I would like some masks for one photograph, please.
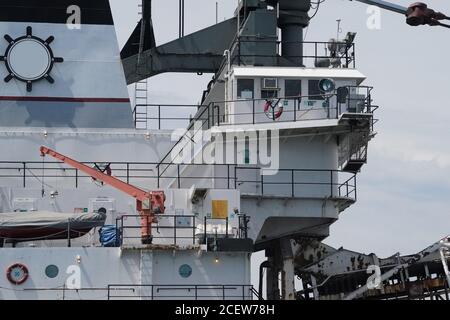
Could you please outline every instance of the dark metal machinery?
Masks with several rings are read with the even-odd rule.
[[[398,253],[390,257],[382,259],[373,254],[366,254],[347,250],[343,248],[335,249],[313,239],[303,240],[297,243],[297,248],[302,246],[309,248],[296,256],[296,273],[303,284],[303,290],[297,292],[297,299],[304,300],[312,299],[319,300],[341,299],[345,300],[362,299],[370,300],[407,299],[414,299],[449,300],[450,296],[448,268],[447,264],[449,243],[450,237],[446,237],[423,250],[415,254],[402,256]],[[370,286],[371,280],[374,276],[378,272],[379,282]]]

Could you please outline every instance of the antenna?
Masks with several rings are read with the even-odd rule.
[[[342,19],[335,20],[337,21],[337,35],[336,39],[338,43],[339,41],[339,37],[343,30],[342,31],[341,25]]]
[[[179,0],[179,38],[180,38],[184,37],[185,29],[185,0]]]
[[[217,1],[216,3],[216,24],[218,24],[219,14],[219,5]]]

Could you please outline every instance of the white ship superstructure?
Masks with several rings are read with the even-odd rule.
[[[294,279],[302,265],[297,258],[328,236],[330,227],[344,210],[357,201],[357,174],[367,161],[368,143],[374,137],[375,113],[371,87],[365,85],[365,76],[356,69],[355,34],[349,33],[343,41],[303,42],[302,30],[309,22],[310,1],[241,1],[233,18],[157,48],[151,20],[151,1],[144,1],[143,18],[119,55],[109,1],[65,1],[22,1],[30,8],[18,14],[13,0],[0,3],[0,35],[6,39],[0,42],[0,54],[5,53],[0,64],[0,73],[7,77],[0,87],[0,212],[17,214],[0,216],[0,268],[8,275],[0,277],[0,299],[217,299],[296,299]],[[163,72],[209,72],[215,74],[199,105],[150,105],[142,97],[132,109],[126,86]],[[150,191],[162,191],[165,195],[165,210],[144,226],[134,197],[70,164],[66,156],[133,186]],[[254,288],[251,282],[251,254],[265,249],[267,260],[260,267],[260,278],[268,290]],[[105,214],[104,225],[82,232],[73,220],[91,214]],[[40,228],[52,229],[52,212],[74,214],[54,233],[36,237]],[[67,8],[75,3],[82,9],[81,28],[67,28]],[[18,38],[31,33],[25,48],[17,56],[9,48]],[[65,155],[57,159],[41,156],[41,145]],[[151,241],[142,241],[143,227],[152,229]],[[21,70],[11,70],[10,61],[22,61]],[[44,60],[47,46],[58,59]],[[7,227],[18,228],[15,236],[5,236]],[[174,141],[173,129],[185,129]]]

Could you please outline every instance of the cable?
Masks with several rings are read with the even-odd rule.
[[[314,18],[317,14],[320,8],[320,5],[326,1],[324,0],[320,0],[316,2],[312,2],[311,5],[311,9],[315,9],[315,10],[314,14],[310,17],[310,20]]]
[[[34,174],[31,170],[32,169],[27,168],[26,169],[32,176],[34,178],[39,182],[40,182],[44,185],[50,188],[54,188],[53,186],[46,183]]]
[[[315,10],[314,14],[310,17],[310,21],[311,20],[317,15],[320,8],[320,5],[326,1],[324,0],[320,0],[316,2],[311,2],[311,9],[315,9]],[[305,34],[303,40],[304,42],[306,39],[308,34],[309,28],[309,24],[306,28]]]

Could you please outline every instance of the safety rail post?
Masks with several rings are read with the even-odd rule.
[[[225,300],[226,296],[225,289],[225,285],[222,285],[223,300]]]
[[[318,46],[317,48],[318,43],[316,41],[315,44],[315,56],[314,54],[315,58],[315,65],[317,65],[318,57]]]
[[[192,224],[193,228],[192,226],[193,234],[193,245],[195,245],[195,233],[196,229],[195,224],[195,216],[191,217],[192,219]]]
[[[26,188],[26,162],[21,163],[23,164],[23,188]]]
[[[229,223],[229,219],[227,216],[226,221],[226,234],[225,238],[228,238],[229,236],[228,231]]]
[[[254,125],[256,121],[256,117],[255,112],[256,112],[255,107],[255,99],[253,98],[252,100],[253,104],[252,102],[253,108],[253,113],[252,117],[253,119],[253,123]]]
[[[331,177],[330,182],[331,180],[330,187],[331,191],[330,196],[333,197],[334,197],[334,183],[333,172],[331,169],[330,174],[330,179]]]
[[[294,169],[292,169],[291,172],[291,176],[292,184],[291,186],[292,198],[296,197],[295,196],[295,176],[294,178],[295,174]]]
[[[349,180],[347,180],[346,185],[346,197],[349,197]]]
[[[181,187],[181,183],[180,170],[180,164],[177,164],[177,179],[178,189],[182,188]]]
[[[158,105],[158,129],[161,130],[161,105]]]
[[[70,217],[68,220],[67,231],[68,235],[67,236],[68,243],[68,247],[71,247],[71,239],[70,235],[71,231],[70,224]]]
[[[212,127],[210,121],[210,108],[208,104],[207,108],[208,112],[207,110],[207,115],[208,119],[207,122],[208,126],[208,129]]]
[[[75,169],[75,185],[77,189],[78,187],[78,173],[79,175],[78,169]]]
[[[218,106],[217,109],[217,126],[220,126],[220,106]]]
[[[158,164],[157,169],[157,188],[160,188],[160,167]]]
[[[207,218],[205,215],[204,220],[204,243],[207,244]]]
[[[130,181],[130,163],[127,162],[126,165],[126,174],[127,182],[129,185]]]
[[[227,188],[229,191],[230,187],[230,164],[227,164]]]
[[[293,121],[296,122],[297,122],[297,107],[298,109],[297,102],[300,105],[299,101],[297,100],[299,99],[295,99],[294,102],[294,117]]]
[[[177,243],[177,217],[178,216],[174,215],[174,245],[178,244]]]
[[[355,201],[357,201],[357,176],[355,173],[354,178],[354,189],[355,197]]]
[[[261,182],[261,196],[264,196],[264,176],[261,169],[260,168]]]
[[[241,42],[240,37],[239,35],[237,40],[238,44],[238,66],[241,66]]]
[[[351,48],[346,48],[345,54],[346,62],[346,67],[348,70],[349,66],[349,57],[348,52],[350,49]]]
[[[120,236],[119,225],[119,219],[121,218],[116,218],[116,244],[120,245],[121,246],[122,246],[120,239],[117,239],[118,236]]]

